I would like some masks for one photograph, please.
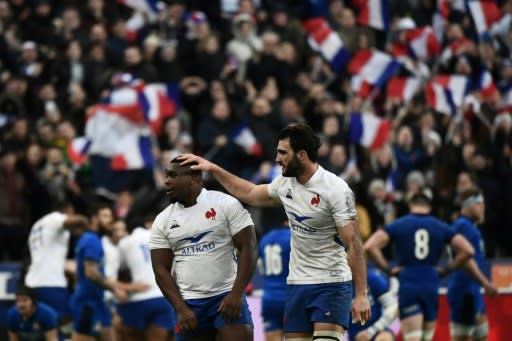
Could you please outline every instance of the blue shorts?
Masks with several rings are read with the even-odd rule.
[[[60,319],[70,316],[71,314],[69,307],[69,293],[67,288],[59,287],[35,287],[34,290],[37,301],[44,303],[53,308],[57,312]]]
[[[399,291],[399,314],[401,320],[418,314],[422,314],[425,322],[431,322],[437,320],[438,300],[438,288],[436,284],[435,286],[411,287],[406,287],[400,286]]]
[[[185,300],[185,302],[188,306],[195,314],[198,321],[198,328],[192,332],[175,332],[175,341],[183,341],[197,337],[212,330],[219,329],[230,324],[247,324],[251,326],[253,325],[251,315],[245,295],[244,295],[240,318],[229,322],[224,320],[218,311],[220,304],[224,298],[230,292],[226,292],[212,297],[201,299],[193,299]],[[177,324],[178,322],[177,314],[175,309],[173,309],[173,319]]]
[[[347,329],[348,326],[353,294],[352,281],[336,283],[298,285],[288,285],[285,312],[284,332],[308,332],[313,331],[315,322],[331,323],[340,325]]]
[[[449,289],[447,297],[450,308],[450,321],[453,322],[468,326],[472,326],[476,325],[476,321],[477,315],[484,315],[486,312],[483,296],[480,292],[480,287],[473,287],[466,290],[462,289]]]
[[[71,310],[73,330],[75,332],[86,335],[95,336],[99,333],[101,328],[108,327],[112,325],[111,313],[108,307],[103,300],[78,300],[71,298]]]
[[[150,299],[127,303],[119,304],[117,306],[117,310],[125,326],[136,329],[145,329],[151,326],[169,330],[173,329],[174,324],[173,321],[172,305],[163,297],[159,297]]]
[[[261,313],[263,318],[265,332],[269,332],[277,330],[283,330],[284,320],[284,313],[285,301],[276,299],[268,298],[263,297],[262,302],[262,309]]]

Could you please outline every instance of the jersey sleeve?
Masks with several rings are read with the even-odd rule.
[[[368,284],[372,293],[372,295],[376,298],[377,298],[389,291],[389,286],[390,288],[389,282],[384,276],[380,274],[375,271],[368,271]]]
[[[40,320],[40,321],[42,328],[45,332],[53,329],[57,328],[58,322],[58,315],[56,311],[49,307],[40,307],[37,309],[41,309]]]
[[[164,216],[161,212],[156,218],[152,225],[149,246],[150,249],[170,249],[171,247],[164,233],[165,229],[165,221]]]
[[[385,226],[384,231],[388,233],[388,234],[391,238],[395,237],[399,228],[399,224],[397,222],[393,222]]]
[[[443,232],[444,238],[447,244],[452,240],[456,233],[456,232],[454,229],[450,228],[450,226],[443,222],[440,223],[441,226],[440,226]]]
[[[281,203],[281,200],[278,193],[278,190],[284,178],[282,175],[278,175],[267,187],[268,193],[270,196],[278,202]]]
[[[337,187],[335,191],[336,195],[331,196],[331,201],[333,217],[337,226],[345,226],[349,221],[357,219],[357,214],[355,206],[355,197],[353,192],[345,183],[341,183]]]
[[[18,312],[17,311],[16,307],[12,307],[8,310],[7,315],[7,330],[13,332],[18,332],[19,330],[19,325],[20,317]]]
[[[232,197],[228,196],[228,200],[226,200],[225,212],[228,225],[232,236],[234,235],[246,227],[250,226],[254,226],[252,219],[248,212],[241,204],[238,200]]]
[[[96,262],[100,262],[103,258],[104,254],[101,240],[98,238],[89,238],[86,242],[84,249],[84,260],[91,260]]]

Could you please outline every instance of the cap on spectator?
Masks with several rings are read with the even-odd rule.
[[[368,192],[371,196],[376,191],[380,189],[381,190],[385,190],[385,182],[381,179],[373,179],[370,183],[368,187]]]
[[[415,184],[419,186],[419,187],[423,187],[425,184],[425,179],[423,175],[420,171],[411,171],[407,176],[406,180],[407,184]]]
[[[202,24],[208,21],[208,19],[206,15],[203,12],[199,11],[194,11],[189,15],[188,20],[189,21],[193,24],[198,25]]]
[[[398,20],[397,24],[397,28],[400,30],[402,30],[415,29],[416,27],[414,20],[408,17],[406,17]]]
[[[37,47],[36,43],[33,41],[26,41],[22,44],[21,49],[23,50],[36,49]]]

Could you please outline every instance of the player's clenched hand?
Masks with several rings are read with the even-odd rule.
[[[188,306],[185,306],[181,308],[176,310],[177,314],[178,321],[177,326],[177,333],[185,332],[189,332],[195,330],[198,326],[198,322],[196,317],[194,313]]]
[[[221,303],[219,307],[219,311],[223,319],[227,321],[231,321],[237,319],[241,317],[241,310],[243,302],[243,296],[240,294],[236,294],[232,292],[225,296]]]
[[[484,285],[484,289],[486,294],[492,297],[494,297],[498,295],[498,289],[491,283],[486,283],[488,284]]]
[[[371,316],[370,304],[367,295],[357,295],[354,299],[352,305],[352,319],[355,321],[359,321],[363,325],[370,320]]]
[[[177,157],[180,161],[180,165],[187,165],[192,163],[196,163],[198,164],[190,167],[190,168],[194,170],[199,170],[207,172],[212,168],[213,164],[209,161],[198,156],[193,154],[182,154]]]

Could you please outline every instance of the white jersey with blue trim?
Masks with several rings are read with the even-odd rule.
[[[128,301],[131,302],[140,301],[154,298],[163,297],[163,296],[156,282],[152,267],[149,246],[151,231],[144,228],[139,227],[134,229],[130,235],[122,239],[119,244],[121,267],[125,267],[129,269],[131,276],[132,282],[144,283],[150,286],[149,290],[130,295]]]
[[[68,216],[60,212],[53,212],[44,216],[34,223],[31,229],[28,239],[31,261],[25,280],[25,284],[30,287],[67,287],[67,283],[64,272],[70,234],[63,225]]]
[[[237,199],[225,193],[203,189],[197,199],[195,206],[185,207],[178,202],[170,205],[156,217],[151,230],[150,249],[170,249],[174,256],[172,273],[184,299],[194,299],[211,297],[231,290],[236,276],[237,266],[232,237],[244,228],[254,225],[250,215]]]
[[[282,203],[288,217],[292,236],[289,272],[287,284],[313,284],[351,281],[352,275],[348,263],[345,248],[336,228],[345,226],[349,221],[357,218],[354,196],[352,191],[344,180],[318,165],[318,168],[306,184],[302,185],[293,177],[277,176],[268,187],[269,195]]]

